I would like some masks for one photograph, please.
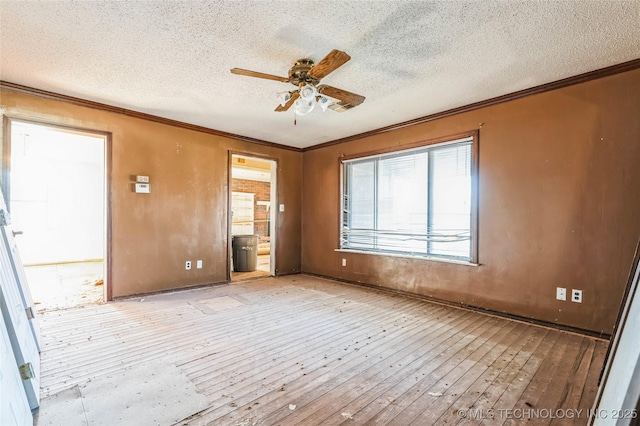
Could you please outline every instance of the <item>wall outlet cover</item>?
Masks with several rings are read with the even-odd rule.
[[[191,261],[186,261],[185,264],[185,268],[186,270],[190,270],[191,268]]]
[[[582,290],[573,289],[572,292],[572,297],[571,301],[574,302],[578,303],[582,303]]]

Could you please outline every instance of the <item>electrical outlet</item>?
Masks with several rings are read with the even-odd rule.
[[[185,269],[188,270],[192,269],[191,268],[191,261],[186,261],[185,265]]]
[[[342,260],[342,266],[345,267],[347,265],[347,261],[344,257]]]
[[[203,261],[201,260],[197,260],[196,268],[198,269],[202,269],[203,265]]]
[[[572,292],[572,302],[581,303],[582,303],[582,290],[573,289]]]
[[[556,292],[556,299],[559,300],[566,301],[566,288],[563,288],[557,287]]]

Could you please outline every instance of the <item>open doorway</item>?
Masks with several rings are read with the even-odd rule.
[[[102,303],[107,299],[106,270],[106,161],[107,135],[9,119],[9,144],[4,148],[3,185],[16,236],[16,241],[36,308],[41,311],[65,308],[91,303]]]
[[[232,154],[230,171],[231,175],[230,195],[231,209],[231,235],[230,268],[232,281],[275,275],[275,212],[274,208],[276,201],[276,161],[267,159],[238,154]]]

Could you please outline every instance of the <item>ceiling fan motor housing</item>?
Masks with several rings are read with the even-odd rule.
[[[310,59],[299,59],[289,71],[289,80],[293,85],[299,86],[302,84],[309,84],[316,85],[319,83],[320,79],[315,78],[308,74],[309,70],[315,65],[314,61]]]

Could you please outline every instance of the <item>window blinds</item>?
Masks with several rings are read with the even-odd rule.
[[[447,257],[470,260],[471,256],[471,191],[472,137],[459,140],[410,150],[344,161],[343,214],[341,232],[341,248],[371,251]]]

